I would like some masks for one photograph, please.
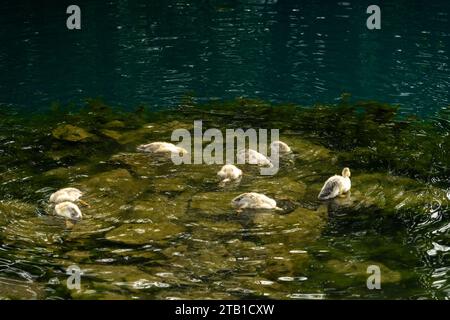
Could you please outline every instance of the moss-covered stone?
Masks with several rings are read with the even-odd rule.
[[[101,193],[105,196],[112,197],[116,197],[124,199],[131,199],[139,195],[146,187],[145,181],[140,181],[131,176],[128,170],[124,169],[117,169],[100,173],[80,182],[80,185],[84,187],[81,189],[85,191],[88,199],[92,195]]]
[[[113,130],[107,129],[103,129],[99,132],[104,136],[117,141],[122,137],[122,134],[119,132]]]
[[[306,189],[306,185],[300,181],[296,181],[288,177],[276,177],[264,178],[259,179],[256,181],[251,181],[250,184],[245,185],[244,188],[250,192],[256,192],[260,193],[265,194],[272,197],[276,200],[279,199],[279,200],[284,199],[297,200],[302,198],[304,194]]]
[[[429,211],[430,205],[437,205],[440,207],[448,203],[445,191],[435,187],[429,186],[409,178],[393,176],[387,174],[377,173],[370,174],[362,174],[352,177],[352,186],[350,199],[345,200],[347,205],[356,207],[356,209],[373,206],[390,212],[394,212],[404,210],[413,210],[424,213]]]
[[[40,246],[44,247],[48,246],[52,246],[63,243],[65,235],[64,230],[64,221],[58,217],[42,216],[44,217],[29,217],[25,219],[15,219],[2,228],[3,243],[13,244],[26,243],[35,247]]]
[[[124,128],[125,127],[125,123],[123,121],[117,120],[111,120],[113,121],[107,122],[104,126],[105,128],[112,129]]]
[[[0,300],[32,300],[43,299],[45,296],[45,292],[44,288],[35,282],[28,282],[19,280],[9,279],[2,277],[0,280]]]
[[[161,241],[178,236],[184,231],[184,228],[176,224],[168,222],[160,222],[158,223],[134,224],[124,224],[111,231],[106,234],[105,238],[110,241],[124,244],[137,245],[148,244],[155,241]]]
[[[323,161],[336,162],[335,156],[330,150],[322,146],[315,144],[300,137],[291,135],[292,136],[283,136],[279,139],[281,140],[289,145],[297,158],[307,162]]]
[[[152,185],[156,192],[180,192],[185,190],[190,187],[187,183],[186,179],[185,179],[181,177],[172,177],[168,176],[170,177],[158,177],[151,180],[152,181]]]
[[[7,224],[21,218],[30,217],[36,216],[37,211],[37,207],[35,205],[28,203],[15,200],[0,200],[0,226]]]
[[[52,132],[53,137],[59,140],[67,141],[72,142],[79,142],[88,140],[94,137],[95,136],[84,129],[73,125],[67,124],[63,125],[61,125],[54,129]]]
[[[327,261],[326,266],[329,270],[340,274],[344,274],[346,277],[355,278],[359,278],[363,280],[363,285],[365,284],[366,280],[370,274],[367,271],[369,266],[373,265],[379,267],[381,272],[381,284],[397,283],[397,282],[401,281],[401,274],[398,272],[392,270],[380,263],[375,261],[368,261],[364,262],[354,261],[348,261],[334,260],[335,259]]]
[[[115,164],[127,167],[131,171],[140,176],[152,177],[152,176],[156,175],[158,171],[158,167],[150,155],[143,153],[120,153],[115,155],[110,158],[109,163]]]
[[[171,198],[161,195],[153,195],[145,199],[136,201],[132,203],[132,207],[123,218],[129,223],[147,221],[160,222],[170,220],[176,220],[185,214],[188,204],[186,201],[180,201],[176,198]]]
[[[229,213],[233,213],[234,212],[231,206],[231,200],[240,194],[240,192],[203,192],[194,195],[191,200],[190,205],[190,209],[203,213],[211,215],[217,215]]]

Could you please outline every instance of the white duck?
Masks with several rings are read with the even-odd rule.
[[[138,151],[150,153],[177,153],[183,155],[188,153],[189,152],[185,149],[180,147],[178,147],[171,143],[163,142],[155,142],[147,144],[139,145],[137,148]]]
[[[73,203],[68,201],[64,201],[55,205],[54,212],[56,215],[64,217],[70,220],[79,220],[83,217],[81,211],[76,204]]]
[[[256,209],[277,210],[283,210],[277,206],[277,204],[275,200],[268,197],[266,195],[254,192],[250,192],[248,193],[244,193],[236,197],[231,201],[231,205],[239,212],[245,209]]]
[[[71,202],[78,202],[84,205],[89,206],[86,202],[79,198],[84,194],[79,190],[80,189],[68,187],[70,188],[64,188],[57,191],[52,194],[49,199],[50,203],[55,204],[68,201]]]
[[[273,167],[273,165],[270,159],[264,155],[252,149],[243,150],[245,149],[241,150],[237,153],[237,157],[238,163],[245,163],[252,164],[260,166],[264,166]]]
[[[287,154],[292,152],[291,148],[285,143],[281,141],[273,141],[270,146],[271,148],[271,152],[273,153],[277,150],[280,155],[283,154]]]
[[[318,196],[318,199],[323,200],[331,199],[336,197],[341,196],[350,191],[351,185],[350,177],[351,173],[349,168],[344,168],[341,176],[335,175],[329,178],[324,184]]]
[[[242,170],[231,164],[225,164],[217,174],[222,180],[221,183],[225,183],[238,180],[242,177]]]

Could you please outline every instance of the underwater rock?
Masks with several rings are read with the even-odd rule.
[[[149,188],[148,181],[135,179],[126,169],[116,169],[109,171],[99,173],[77,183],[77,187],[85,193],[85,201],[89,203],[90,207],[83,210],[83,214],[86,213],[89,219],[94,219],[98,221],[102,224],[102,228],[106,228],[105,222],[117,222],[119,214],[125,210],[128,204],[138,197]]]
[[[195,241],[209,241],[213,239],[217,241],[222,241],[219,239],[225,239],[229,237],[239,237],[241,233],[242,229],[242,225],[240,223],[229,221],[218,221],[200,220],[196,222],[188,225],[191,227],[191,238]]]
[[[83,187],[82,190],[84,190],[87,195],[91,194],[93,195],[100,192],[109,197],[116,197],[124,199],[129,199],[137,196],[145,189],[146,185],[144,181],[139,181],[131,176],[127,169],[116,169],[109,171],[100,173],[80,182]]]
[[[406,210],[413,210],[418,213],[431,213],[429,209],[434,206],[439,207],[448,205],[448,201],[445,190],[440,189],[409,178],[393,176],[381,173],[373,173],[369,174],[360,174],[352,177],[352,189],[349,199],[338,199],[335,201],[341,201],[341,205],[354,207],[358,209],[374,206],[378,208],[383,209],[387,212],[396,212]]]
[[[355,261],[343,261],[334,259],[327,261],[326,266],[329,269],[333,272],[345,275],[346,278],[360,278],[364,285],[367,279],[370,274],[367,272],[367,268],[372,265],[379,266],[381,273],[381,284],[396,283],[401,281],[401,274],[398,272],[392,270],[387,267],[379,262],[373,261],[367,261],[363,262]]]
[[[122,134],[116,131],[107,129],[104,129],[100,130],[100,133],[105,136],[114,140],[119,141],[122,136]]]
[[[147,128],[145,127],[138,129],[124,132],[121,136],[117,141],[118,142],[123,145],[128,144],[139,144],[145,142],[150,138],[153,131],[151,128]]]
[[[180,192],[186,190],[189,186],[188,187],[187,182],[184,178],[178,177],[160,177],[152,179],[152,185],[156,192]]]
[[[168,263],[178,267],[181,270],[188,270],[193,273],[198,277],[214,277],[221,272],[230,272],[237,267],[237,262],[232,252],[229,252],[225,246],[216,242],[204,241],[200,241],[195,243],[197,246],[193,248],[185,256],[172,256]]]
[[[123,132],[122,136],[117,140],[121,144],[136,144],[149,143],[152,139],[152,138],[161,140],[162,139],[166,139],[170,140],[171,135],[173,130],[180,129],[184,129],[191,130],[193,127],[193,123],[186,123],[178,121],[173,121],[165,123],[149,123],[145,124],[140,128],[133,130]]]
[[[141,261],[143,260],[141,259],[150,260],[153,262],[157,261],[160,255],[156,252],[140,248],[138,249],[120,249],[112,250],[111,253],[127,261],[129,261],[129,259],[137,259]]]
[[[327,207],[321,206],[316,210],[312,210],[304,208],[298,208],[294,211],[288,214],[282,215],[270,212],[257,214],[253,218],[253,223],[257,226],[260,237],[268,243],[280,242],[295,245],[303,246],[312,242],[320,238],[321,234],[327,223],[328,219]]]
[[[161,278],[143,271],[136,266],[116,265],[88,264],[90,265],[80,265],[83,275],[82,290],[71,290],[72,298],[77,299],[130,299],[130,295],[146,291],[152,289],[156,290],[172,286],[165,282]],[[124,290],[128,293],[123,295]]]
[[[113,205],[108,204],[105,208],[111,206],[111,209],[107,209],[103,208],[97,211],[92,208],[88,209],[84,209],[83,213],[85,217],[83,220],[79,221],[66,231],[69,231],[65,236],[64,240],[67,242],[83,244],[87,241],[94,236],[98,236],[110,230],[114,229],[114,223],[118,222],[117,216],[120,212],[120,208],[116,208],[114,203]]]
[[[68,256],[66,257],[71,261],[78,263],[88,260],[91,258],[91,254],[89,251],[73,250],[72,250],[65,253],[64,256]]]
[[[241,276],[243,275],[221,281],[213,282],[213,287],[216,292],[225,292],[229,294],[233,294],[236,298],[246,299],[250,298],[257,299],[281,299],[285,298],[286,293],[283,293],[281,285],[275,282],[260,276]]]
[[[144,200],[139,200],[132,203],[132,207],[124,217],[127,223],[139,222],[142,221],[161,222],[169,220],[177,220],[186,212],[188,203],[185,201],[180,201],[176,198],[169,199],[168,197],[161,195],[152,195]]]
[[[188,246],[184,244],[182,245],[180,245],[170,246],[161,251],[167,258],[169,258],[173,256],[184,256],[188,251]]]
[[[231,200],[238,196],[242,192],[203,192],[194,195],[191,200],[190,209],[197,210],[203,213],[211,215],[217,215],[234,212],[231,206]]]
[[[80,158],[81,154],[80,150],[74,150],[76,151],[69,149],[61,149],[59,150],[50,150],[45,153],[47,157],[55,161],[65,160],[69,158]]]
[[[173,175],[177,177],[181,177],[186,180],[189,184],[193,186],[206,183],[218,183],[216,172],[221,167],[217,165],[213,165],[201,164],[202,165],[194,164],[179,166],[173,166]]]
[[[195,227],[192,232],[193,236],[196,237],[200,235],[204,235],[206,239],[209,239],[228,234],[235,234],[242,229],[242,225],[236,222],[230,221],[218,221],[200,220],[195,223]]]
[[[166,292],[162,292],[156,295],[155,298],[157,300],[206,300],[210,299],[215,300],[234,300],[239,298],[229,293],[213,291],[213,289],[206,286],[203,286],[198,289],[190,287],[184,290],[180,288],[175,291]]]
[[[25,243],[34,247],[42,246],[43,247],[52,246],[63,242],[64,232],[64,219],[57,217],[58,218],[47,216],[43,216],[39,217],[29,217],[25,219],[15,219],[2,228],[3,243],[18,245],[20,243]]]
[[[313,143],[303,139],[297,136],[289,135],[291,136],[282,136],[280,139],[289,145],[297,158],[303,161],[309,162],[320,161],[328,161],[332,163],[336,161],[335,155],[328,149],[322,146]]]
[[[36,206],[28,203],[22,202],[15,200],[0,200],[0,226],[5,225],[13,221],[21,218],[32,217],[36,215],[37,210]]]
[[[89,166],[79,165],[80,166],[60,167],[49,170],[43,173],[43,176],[48,177],[52,177],[60,179],[68,179],[73,178],[77,176],[85,175],[89,170]]]
[[[173,130],[182,129],[189,130],[187,131],[193,130],[194,126],[194,123],[192,122],[183,122],[178,120],[174,120],[163,124],[162,129],[166,130],[167,131],[172,132]]]
[[[254,192],[265,194],[272,197],[276,200],[285,199],[297,200],[302,198],[304,194],[306,189],[306,185],[302,182],[296,181],[288,177],[276,177],[264,178],[257,180],[259,181],[254,181],[248,186],[244,186],[245,188]]]
[[[109,161],[110,163],[122,165],[127,167],[133,172],[140,176],[146,176],[148,177],[156,175],[158,170],[158,166],[156,166],[152,158],[148,154],[142,153],[119,153],[111,157]]]
[[[95,136],[82,128],[68,124],[64,125],[61,125],[54,129],[52,132],[53,137],[59,140],[67,141],[72,142],[86,141],[87,140],[94,137]]]
[[[112,129],[123,128],[125,127],[125,123],[123,121],[117,120],[113,120],[111,121],[106,123],[103,127],[105,128]]]
[[[45,296],[45,290],[36,283],[31,281],[24,281],[0,277],[0,300],[8,299],[13,300],[30,300],[43,299]]]
[[[183,232],[184,228],[176,224],[169,222],[161,222],[157,223],[135,224],[124,224],[113,230],[108,232],[105,237],[108,240],[114,242],[132,245],[137,245],[148,244],[154,241],[162,241],[177,236]]]

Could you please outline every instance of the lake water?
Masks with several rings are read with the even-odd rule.
[[[82,11],[82,31],[69,31],[65,28],[67,3],[47,7],[22,1],[1,1],[0,38],[3,44],[0,49],[0,103],[36,110],[44,108],[54,101],[75,103],[87,97],[101,96],[111,103],[127,108],[141,104],[152,106],[171,106],[187,95],[193,95],[199,100],[234,98],[238,96],[258,98],[275,102],[291,102],[306,105],[335,101],[343,93],[349,93],[358,99],[368,99],[401,104],[405,113],[432,114],[449,104],[449,68],[450,34],[449,25],[450,3],[446,1],[386,1],[382,7],[382,30],[371,31],[366,28],[366,9],[371,1],[328,1],[324,2],[283,0],[211,1],[206,3],[191,1],[137,1],[78,1]]]
[[[307,299],[448,299],[450,295],[450,227],[449,52],[450,40],[449,1],[383,1],[381,30],[370,31],[365,27],[369,2],[261,1],[134,1],[78,1],[82,11],[82,31],[66,30],[66,2],[48,7],[22,1],[3,1],[0,5],[0,202],[0,298],[25,299],[240,299],[244,298]],[[259,176],[259,169],[244,165],[242,182],[221,187],[215,175],[221,165],[174,165],[167,159],[137,152],[137,145],[154,141],[168,141],[174,128],[192,130],[193,122],[201,118],[206,128],[276,128],[294,152],[282,158],[280,170],[274,177]],[[80,206],[84,218],[74,225],[53,214],[48,202],[51,193],[66,186],[81,188],[90,207]],[[339,174],[345,165],[352,169],[352,192],[345,197],[322,203],[316,197],[323,183],[330,175]],[[283,211],[235,212],[229,203],[235,196],[252,190],[274,198]],[[66,287],[68,266],[81,267],[81,291]],[[372,265],[381,269],[381,289],[369,290],[366,282]]]

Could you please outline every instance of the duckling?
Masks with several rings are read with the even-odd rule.
[[[271,148],[271,152],[274,153],[278,148],[278,153],[281,155],[291,153],[292,151],[290,147],[285,143],[281,141],[273,141],[270,146]]]
[[[88,204],[80,198],[83,194],[79,189],[70,187],[68,188],[64,188],[57,191],[52,194],[49,199],[50,203],[57,204],[63,202],[69,201],[70,202],[77,202],[77,201],[82,204],[89,207],[89,204]]]
[[[161,142],[152,142],[154,143],[144,144],[137,147],[137,151],[145,152],[150,153],[177,153],[183,155],[188,153],[189,152],[185,149],[180,147],[178,147],[171,143]]]
[[[324,184],[318,196],[318,199],[323,200],[331,199],[339,196],[343,196],[350,191],[351,185],[350,177],[351,175],[350,169],[346,167],[343,170],[341,176],[337,175],[330,177]]]
[[[260,166],[264,166],[273,167],[273,165],[270,159],[264,155],[252,149],[243,150],[245,149],[241,150],[237,153],[237,157],[238,163],[243,163],[254,164]]]
[[[64,217],[71,220],[79,220],[83,217],[81,211],[77,205],[73,203],[68,201],[64,201],[55,205],[54,212],[56,215]]]
[[[221,184],[227,183],[227,182],[239,180],[242,176],[242,170],[231,164],[225,164],[217,174],[221,179],[222,179]]]
[[[231,205],[239,212],[245,209],[257,209],[278,210],[283,210],[277,206],[277,204],[275,200],[268,197],[266,195],[254,192],[250,192],[248,193],[244,193],[236,197],[231,201]]]

